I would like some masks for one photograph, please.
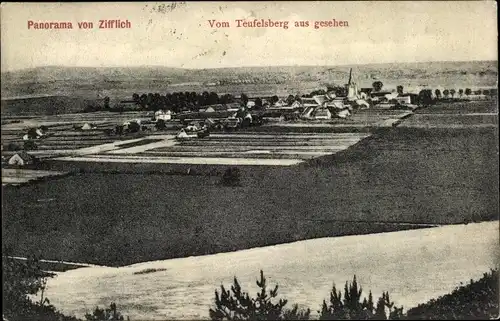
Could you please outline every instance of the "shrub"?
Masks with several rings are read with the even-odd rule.
[[[37,144],[32,140],[26,140],[28,141],[24,141],[24,150],[36,150],[37,148]]]
[[[16,143],[12,142],[10,142],[5,146],[5,150],[8,151],[18,151],[22,149],[20,145]]]
[[[117,308],[115,303],[111,303],[109,308],[103,309],[98,308],[97,306],[93,313],[94,314],[85,314],[85,320],[88,321],[123,321],[125,320],[123,316],[117,311]]]
[[[278,284],[274,289],[267,292],[266,280],[261,270],[260,275],[260,280],[257,280],[257,286],[261,289],[256,298],[250,298],[249,293],[243,292],[236,278],[234,278],[234,283],[231,287],[232,293],[228,291],[221,284],[221,295],[215,290],[215,308],[209,310],[211,320],[309,320],[310,310],[304,311],[299,311],[297,304],[290,310],[285,309],[285,305],[287,304],[287,300],[281,299],[276,303],[271,302],[278,296]]]

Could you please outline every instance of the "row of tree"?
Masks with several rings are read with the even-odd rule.
[[[463,97],[463,95],[469,96],[473,94],[478,95],[493,96],[497,94],[497,90],[495,89],[486,89],[480,90],[482,89],[472,91],[469,87],[464,90],[465,89],[460,89],[459,88],[458,93],[459,97]],[[454,89],[445,89],[441,92],[440,88],[435,90],[435,95],[437,99],[446,98],[450,98],[448,97],[454,98],[455,94],[457,94],[457,91]]]
[[[175,92],[162,95],[158,93],[139,94],[135,93],[132,96],[132,100],[143,109],[149,110],[170,109],[176,112],[178,112],[184,109],[195,109],[204,106],[218,104],[226,104],[235,102],[234,96],[230,94],[220,95],[214,92],[210,92],[204,91],[202,94],[194,92]]]
[[[357,284],[356,275],[351,283],[346,282],[344,286],[344,293],[333,286],[329,300],[324,300],[319,313],[319,320],[451,320],[473,319],[480,320],[498,318],[499,306],[498,268],[483,275],[481,279],[455,289],[453,292],[410,309],[405,314],[402,307],[397,307],[390,299],[389,292],[383,292],[381,297],[375,302],[370,290],[367,298],[362,296],[362,288]],[[311,310],[300,310],[297,304],[293,305],[292,309],[285,308],[288,300],[280,299],[276,302],[271,302],[277,298],[278,286],[268,291],[265,277],[261,271],[260,280],[256,281],[260,289],[255,298],[251,298],[248,293],[243,292],[236,277],[230,291],[221,286],[221,292],[215,291],[215,307],[209,311],[211,320],[309,320]]]

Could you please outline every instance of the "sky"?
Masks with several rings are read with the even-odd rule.
[[[479,1],[385,2],[379,1],[345,2],[307,1],[270,2],[181,2],[101,3],[1,3],[1,67],[3,71],[51,65],[95,67],[129,67],[150,65],[193,69],[250,66],[308,65],[335,65],[404,62],[492,60],[497,60],[497,26],[496,3],[492,1]],[[237,28],[235,19],[270,19],[274,21],[289,21],[289,28]],[[72,22],[73,29],[56,29],[50,30],[28,29],[29,20],[36,22]],[[131,21],[131,29],[99,29],[99,20],[116,19]],[[314,28],[314,21],[332,21],[347,21],[349,27],[336,27]],[[229,21],[230,28],[212,28],[208,20]],[[94,22],[94,29],[79,29],[77,23],[84,21]],[[294,21],[310,21],[310,27],[294,27]]]

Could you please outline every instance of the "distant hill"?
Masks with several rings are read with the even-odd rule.
[[[125,98],[130,97],[133,93],[156,92],[163,93],[176,91],[211,91],[238,94],[242,92],[257,94],[263,90],[280,95],[321,87],[328,83],[344,84],[347,80],[349,70],[352,66],[356,82],[363,87],[370,87],[373,81],[381,80],[386,87],[394,87],[400,84],[406,87],[425,86],[460,86],[479,87],[496,86],[498,71],[498,61],[476,61],[472,62],[443,62],[375,64],[346,66],[291,66],[223,68],[215,69],[187,69],[151,66],[137,67],[71,67],[51,66],[34,68],[1,73],[2,98],[32,95],[65,95],[89,98],[105,96]]]

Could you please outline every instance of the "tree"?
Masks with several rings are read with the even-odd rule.
[[[373,82],[372,86],[374,90],[374,91],[378,92],[382,90],[383,87],[383,83],[380,81],[377,81]]]
[[[257,280],[257,286],[261,289],[256,298],[251,298],[248,293],[243,292],[235,276],[234,283],[231,287],[231,292],[221,285],[221,293],[215,292],[215,306],[209,310],[211,320],[309,320],[310,310],[303,311],[299,311],[297,304],[290,310],[284,309],[288,301],[285,299],[279,299],[277,303],[272,302],[278,297],[278,285],[272,290],[267,291],[266,279],[262,271],[260,271],[260,280]]]
[[[271,105],[273,105],[277,102],[279,101],[279,97],[276,95],[275,95],[271,97],[270,101]]]
[[[167,127],[166,126],[164,119],[159,119],[156,121],[155,128],[158,130],[163,130]]]
[[[218,94],[214,92],[210,92],[208,100],[208,105],[212,105],[217,104],[219,103],[219,99]]]
[[[243,93],[240,96],[240,97],[242,104],[246,106],[247,104],[249,99],[247,95]]]
[[[289,104],[289,106],[293,104],[295,100],[295,97],[293,95],[289,95],[286,100],[287,104],[288,106]]]
[[[110,107],[110,99],[107,95],[104,99],[104,107],[105,109],[109,109]]]
[[[255,99],[255,104],[254,108],[258,110],[261,109],[262,109],[263,105],[262,99],[259,97]]]
[[[132,100],[137,103],[139,103],[139,99],[140,99],[139,95],[136,93],[135,92],[132,96]]]
[[[464,90],[463,89],[459,89],[458,93],[460,97],[462,97],[464,93]]]
[[[432,96],[432,90],[430,89],[424,89],[419,92],[418,97],[419,104],[426,106],[430,105],[433,101]]]
[[[400,86],[397,86],[397,93],[400,95],[404,94],[403,93],[404,87],[402,85],[398,85]]]
[[[139,103],[142,108],[145,108],[147,104],[147,102],[148,96],[146,94],[142,94],[139,99]]]
[[[469,96],[470,95],[472,94],[472,90],[470,88],[466,88],[465,91],[465,95]]]
[[[52,276],[42,271],[37,257],[31,256],[25,261],[13,259],[8,253],[11,251],[3,249],[2,259],[3,271],[3,300],[2,302],[3,318],[12,321],[37,320],[77,321],[79,319],[65,316],[58,312],[55,308],[44,295],[47,279]],[[34,302],[30,296],[36,295],[41,292],[39,301]]]
[[[452,97],[453,98],[456,92],[456,90],[455,89],[451,89],[450,92],[450,93]]]
[[[133,121],[128,125],[128,131],[131,133],[135,133],[140,131],[141,129],[140,125],[137,122]]]
[[[450,91],[447,89],[446,88],[443,92],[443,94],[444,98],[448,98],[450,94]]]
[[[435,91],[435,95],[437,99],[441,99],[442,94],[441,93],[440,89],[436,89]]]
[[[362,288],[358,286],[355,275],[351,284],[346,282],[344,289],[344,297],[342,300],[342,292],[336,290],[335,284],[330,294],[330,300],[328,304],[324,300],[321,308],[319,320],[374,320],[399,319],[403,317],[402,308],[395,308],[394,303],[390,301],[388,293],[384,292],[382,296],[378,299],[376,307],[374,306],[373,297],[370,290],[367,300],[366,297],[362,300]],[[386,308],[388,309],[389,315],[386,314]]]
[[[36,139],[38,137],[37,128],[31,128],[29,129],[27,134],[29,139]]]

